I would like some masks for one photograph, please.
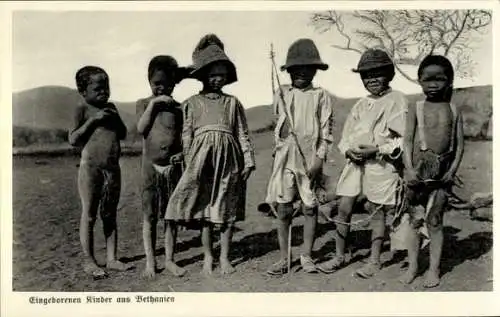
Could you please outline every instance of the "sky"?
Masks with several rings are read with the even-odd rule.
[[[347,98],[363,96],[365,92],[358,75],[350,70],[356,66],[359,59],[358,54],[332,48],[331,44],[338,43],[339,39],[334,33],[319,33],[308,23],[311,12],[303,11],[158,11],[154,12],[148,11],[18,11],[13,14],[12,26],[13,72],[12,85],[15,92],[46,85],[57,85],[75,88],[74,74],[83,65],[96,65],[104,68],[110,76],[111,99],[118,101],[133,101],[151,94],[147,79],[147,64],[153,56],[161,54],[174,56],[182,66],[191,64],[191,53],[200,38],[207,33],[216,33],[225,44],[226,52],[237,67],[239,81],[226,87],[225,91],[238,97],[246,107],[269,104],[272,98],[271,81],[271,65],[269,57],[270,43],[274,45],[278,67],[285,62],[288,47],[298,38],[311,38],[316,44],[324,61],[331,66],[326,72],[319,71],[314,81],[315,85],[324,87],[336,96]],[[492,84],[492,33],[490,25],[485,35],[478,39],[472,58],[476,63],[476,78],[464,80],[457,79],[454,87],[462,87]],[[194,80],[186,80],[177,86],[173,96],[180,101],[199,91],[202,85]],[[393,88],[408,93],[420,92],[419,87],[397,74],[392,84]],[[281,83],[290,82],[287,73],[280,72]],[[415,74],[417,69],[409,67],[410,73]]]

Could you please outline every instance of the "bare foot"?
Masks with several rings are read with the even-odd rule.
[[[203,267],[203,273],[206,275],[212,275],[213,269],[213,258],[211,257],[205,257]]]
[[[165,264],[165,269],[166,269],[171,272],[174,276],[181,277],[186,274],[186,270],[185,269],[178,266],[175,262],[171,261],[166,261]]]
[[[423,284],[423,287],[427,288],[431,288],[436,287],[440,284],[439,272],[437,272],[429,270],[426,274],[425,277]]]
[[[156,269],[155,266],[146,265],[146,267],[141,275],[145,278],[151,279],[155,277],[156,273]]]
[[[135,267],[131,264],[127,264],[122,262],[118,260],[112,260],[114,261],[109,261],[106,265],[107,268],[112,270],[121,271],[126,271],[131,269]]]
[[[404,274],[400,276],[399,281],[404,284],[411,284],[414,280],[415,279],[417,274],[416,270],[413,270],[407,269],[405,273]]]
[[[108,274],[94,262],[88,261],[83,265],[83,269],[85,273],[90,275],[95,279],[100,279],[107,278]]]
[[[234,267],[232,266],[231,262],[227,259],[220,259],[220,264],[221,274],[224,275],[228,275],[233,273],[236,271]]]

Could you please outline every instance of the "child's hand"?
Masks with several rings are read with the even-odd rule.
[[[255,169],[255,167],[245,167],[241,173],[241,177],[242,177],[244,181],[247,181],[250,176],[250,175]]]
[[[169,96],[163,95],[161,95],[154,98],[150,101],[150,103],[155,105],[155,106],[162,102],[166,103],[167,105],[173,102],[173,98]]]
[[[172,156],[171,155],[170,162],[172,165],[182,163],[183,159],[183,153],[178,153],[176,154]]]
[[[415,169],[407,169],[405,174],[405,178],[407,183],[410,187],[418,185],[420,182],[420,180],[417,173]]]
[[[323,160],[318,157],[315,157],[312,167],[307,171],[307,175],[309,179],[313,182],[315,181],[320,173],[323,166]]]
[[[378,148],[376,146],[370,145],[360,145],[359,144],[358,149],[354,150],[355,154],[359,155],[363,160],[366,160],[374,158],[378,152]]]
[[[98,121],[102,121],[111,116],[113,114],[109,111],[111,110],[107,108],[99,111],[98,111],[94,117],[94,119]]]
[[[364,161],[363,157],[354,151],[355,150],[350,149],[348,151],[347,149],[345,156],[351,161],[356,164],[362,164]]]

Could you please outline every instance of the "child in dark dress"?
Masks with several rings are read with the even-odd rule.
[[[203,83],[203,91],[187,99],[183,104],[184,121],[182,137],[186,168],[170,200],[165,217],[167,220],[189,222],[198,221],[202,226],[202,241],[204,252],[204,260],[203,273],[212,275],[213,263],[212,244],[211,235],[214,227],[219,229],[221,240],[220,268],[222,274],[231,274],[234,269],[228,257],[234,222],[244,220],[246,186],[246,182],[255,167],[254,151],[249,135],[244,108],[236,97],[226,94],[222,91],[223,87],[237,81],[236,68],[224,51],[224,45],[217,36],[210,34],[201,39],[193,54],[193,70],[190,75]]]

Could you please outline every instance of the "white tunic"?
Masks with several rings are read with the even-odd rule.
[[[298,89],[291,86],[282,86],[284,103],[278,93],[275,94],[273,105],[275,114],[279,115],[275,132],[275,155],[273,167],[268,187],[266,203],[286,203],[293,202],[299,196],[306,207],[313,207],[318,204],[316,195],[311,187],[311,183],[306,173],[311,166],[316,156],[326,160],[328,147],[333,141],[332,129],[333,125],[333,109],[332,104],[333,96],[323,89],[310,86],[305,89]],[[285,121],[288,117],[291,122],[291,128],[297,137],[298,145],[293,136],[289,135],[284,137],[280,135],[282,128],[286,129]],[[300,154],[299,146],[304,156]]]

